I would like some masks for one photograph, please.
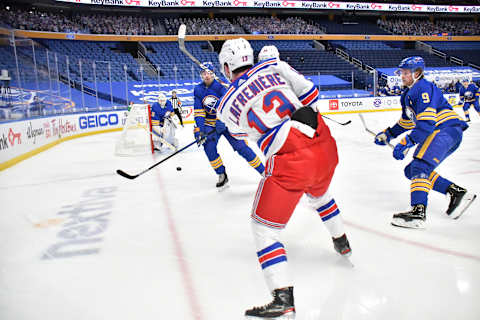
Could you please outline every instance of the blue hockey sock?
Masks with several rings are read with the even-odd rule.
[[[448,193],[447,192],[448,187],[452,184],[452,182],[440,176],[437,172],[433,171],[430,175],[429,180],[431,181],[432,189],[440,193],[444,194]]]

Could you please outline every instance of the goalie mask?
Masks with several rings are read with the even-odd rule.
[[[161,107],[165,107],[167,99],[165,95],[162,93],[161,92],[158,96],[158,103],[159,103]]]

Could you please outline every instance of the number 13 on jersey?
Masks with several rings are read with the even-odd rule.
[[[294,106],[283,93],[277,90],[273,90],[263,97],[263,110],[268,117],[277,117],[281,119],[285,118],[286,116],[291,117],[291,116],[295,110]],[[248,123],[251,128],[255,128],[260,134],[264,134],[271,129],[264,124],[264,123],[256,113],[251,109],[247,113],[247,117]],[[272,112],[274,109],[275,113]]]

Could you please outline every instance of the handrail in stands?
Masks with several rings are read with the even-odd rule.
[[[192,35],[186,36],[186,41],[212,41],[232,39],[242,37],[248,40],[348,40],[369,41],[373,40],[382,41],[480,41],[480,36],[414,36],[392,35],[362,35],[340,34],[304,34],[300,35],[282,34],[268,35],[235,34],[231,35]],[[104,41],[126,41],[167,42],[177,41],[177,35],[142,36],[126,35],[101,35],[68,33],[63,33],[36,31],[14,30],[16,36],[30,38],[56,39],[71,40]],[[11,31],[5,28],[0,28],[0,34],[11,34]]]
[[[451,56],[450,59],[450,61],[457,64],[462,66],[464,65],[464,61],[460,59],[453,56]]]

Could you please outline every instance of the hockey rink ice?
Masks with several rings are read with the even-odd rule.
[[[136,174],[165,156],[115,157],[113,151],[118,132],[75,139],[65,142],[0,173],[0,319],[5,320],[154,320],[207,320],[244,319],[244,310],[271,302],[257,259],[250,227],[250,210],[260,176],[239,155],[235,154],[224,138],[220,139],[219,150],[228,173],[230,187],[220,192],[214,187],[217,179],[202,149],[194,146],[133,181],[117,176],[116,169]],[[330,116],[339,121],[353,120],[345,127],[325,120],[337,140],[340,162],[330,189],[340,208],[352,249],[353,268],[333,250],[333,244],[321,220],[303,198],[282,235],[294,281],[297,319],[341,320],[480,319],[480,199],[457,221],[445,216],[447,198],[431,191],[425,230],[400,229],[390,225],[391,215],[409,207],[409,183],[402,171],[410,160],[396,161],[390,148],[375,145],[372,137],[364,131],[357,114]],[[437,169],[440,174],[480,195],[480,118],[472,111],[472,122],[460,148]],[[399,112],[364,113],[371,130],[380,131],[398,120]],[[192,125],[176,131],[182,147],[193,140]]]

